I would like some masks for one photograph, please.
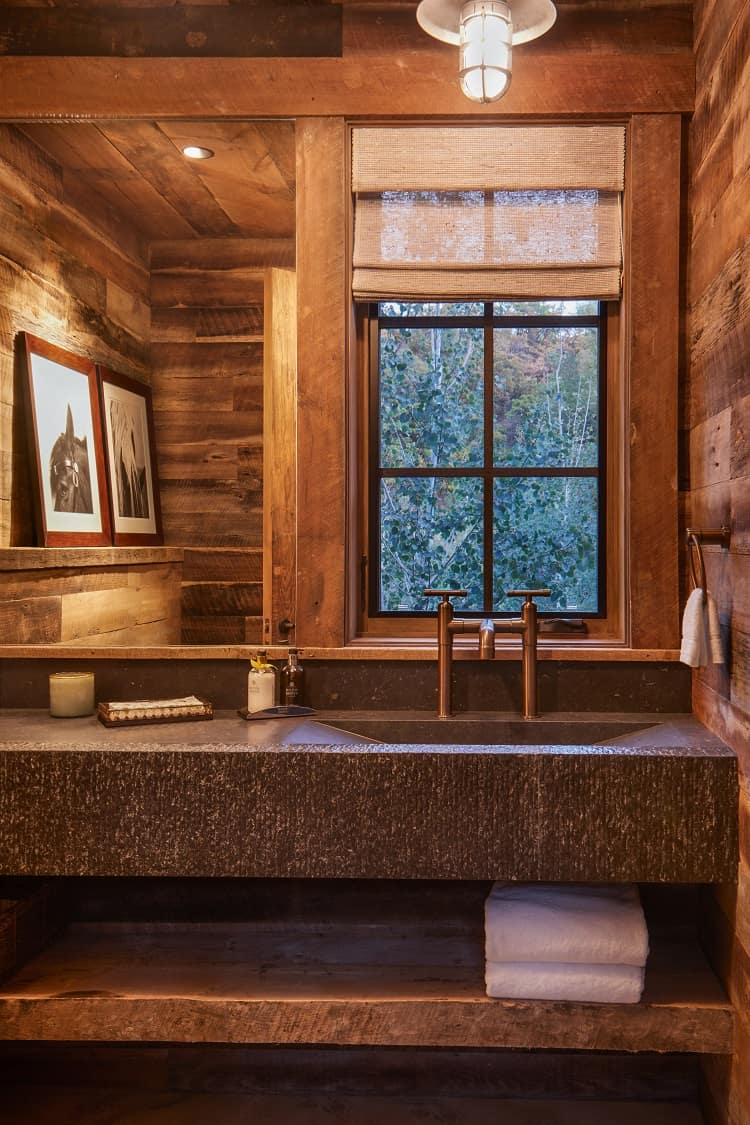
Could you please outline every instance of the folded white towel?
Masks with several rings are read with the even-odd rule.
[[[632,884],[557,884],[496,882],[485,903],[485,954],[487,962],[571,962],[589,965],[603,963],[644,966],[648,953],[648,933],[637,887]]]
[[[699,588],[695,588],[688,597],[683,615],[680,660],[691,667],[699,667],[723,662],[723,651],[718,610],[714,598]]]
[[[557,1000],[614,1003],[638,1003],[642,994],[645,971],[644,967],[614,964],[529,963],[486,962],[485,977],[487,996],[499,999]]]

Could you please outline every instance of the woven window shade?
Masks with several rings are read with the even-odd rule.
[[[353,133],[353,183],[356,194],[353,269],[353,294],[360,299],[411,297],[456,299],[462,297],[590,297],[603,299],[619,297],[621,277],[620,195],[624,179],[624,127],[549,127],[537,126],[428,129],[355,129]]]

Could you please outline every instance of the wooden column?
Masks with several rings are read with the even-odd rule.
[[[346,458],[345,421],[347,289],[346,186],[345,164],[346,134],[342,118],[311,118],[297,124],[298,441],[297,590],[296,639],[300,645],[337,646],[344,644],[345,489]]]
[[[296,621],[297,428],[296,279],[292,270],[271,269],[266,272],[264,310],[263,541],[263,638],[265,643],[285,643],[289,636],[278,628],[280,620]]]
[[[626,501],[629,530],[631,646],[637,649],[679,646],[678,581],[677,422],[679,303],[680,176],[681,122],[679,115],[646,115],[631,118],[625,222],[625,307],[628,311],[624,340],[626,370],[629,375],[629,493]]]

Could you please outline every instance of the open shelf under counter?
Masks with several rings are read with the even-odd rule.
[[[731,1053],[733,1020],[731,1006],[699,949],[691,925],[664,917],[650,923],[651,945],[643,999],[637,1004],[491,1000],[484,995],[482,887],[464,887],[457,895],[457,911],[446,911],[450,888],[442,887],[423,906],[416,888],[397,889],[395,906],[388,906],[383,886],[370,904],[382,910],[363,910],[356,887],[339,889],[331,911],[301,909],[290,897],[277,909],[261,908],[253,920],[189,921],[179,918],[75,921],[53,945],[27,962],[0,987],[0,1039],[46,1042],[193,1043],[365,1046],[501,1047],[638,1052]]]

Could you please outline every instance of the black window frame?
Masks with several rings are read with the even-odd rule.
[[[368,435],[367,467],[368,539],[366,562],[367,578],[362,587],[366,597],[363,607],[368,618],[416,619],[434,617],[434,607],[425,598],[425,610],[386,610],[380,608],[380,483],[385,478],[478,478],[483,480],[483,589],[485,606],[492,606],[493,584],[493,509],[494,481],[499,478],[544,477],[584,477],[597,479],[597,575],[598,609],[566,612],[558,608],[546,609],[539,605],[539,617],[601,619],[607,618],[607,510],[607,301],[597,301],[597,313],[576,315],[550,314],[546,315],[500,314],[494,312],[494,305],[508,299],[500,297],[481,302],[467,296],[461,303],[482,303],[483,315],[381,316],[377,301],[368,305],[369,335]],[[484,335],[484,459],[482,467],[383,469],[380,465],[380,328],[407,327],[431,328],[482,327]],[[494,347],[493,332],[496,327],[595,327],[598,331],[598,464],[590,467],[494,466],[493,429],[494,386],[493,371]],[[513,611],[487,609],[473,610],[461,608],[461,616],[482,618],[491,615],[498,618],[513,616]]]

